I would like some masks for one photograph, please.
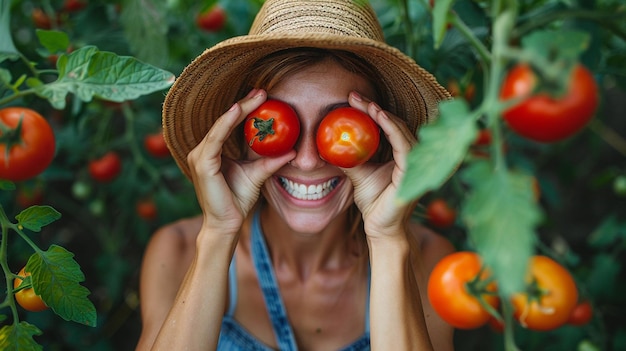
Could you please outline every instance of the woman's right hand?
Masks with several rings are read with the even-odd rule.
[[[275,172],[295,157],[295,150],[278,157],[265,157],[252,161],[230,159],[222,155],[222,149],[225,142],[245,117],[264,102],[267,96],[266,91],[259,89],[253,89],[248,95],[236,103],[225,113],[217,119],[202,141],[188,154],[187,159],[198,201],[204,216],[204,226],[212,228],[211,232],[235,235],[242,225],[244,220],[257,202],[263,183]]]

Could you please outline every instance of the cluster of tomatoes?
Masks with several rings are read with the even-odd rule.
[[[430,274],[427,289],[429,299],[434,309],[443,320],[456,328],[463,329],[472,329],[481,327],[488,323],[499,329],[503,327],[501,316],[499,311],[500,299],[497,294],[497,284],[483,265],[480,257],[476,252],[460,251],[449,255],[440,260]],[[555,329],[566,324],[581,325],[588,323],[594,317],[591,303],[586,300],[579,300],[579,293],[573,277],[565,267],[547,256],[535,255],[529,260],[528,277],[525,290],[515,294],[511,298],[514,319],[522,326],[531,330],[546,331]]]
[[[362,164],[371,158],[377,150],[380,142],[379,126],[365,113],[352,107],[342,107],[329,112],[322,120],[317,130],[316,139],[317,148],[321,157],[328,162],[339,167],[350,168]],[[244,125],[244,137],[250,148],[258,154],[264,156],[279,156],[293,149],[300,135],[300,125],[298,117],[292,107],[282,101],[269,99],[248,115]]]

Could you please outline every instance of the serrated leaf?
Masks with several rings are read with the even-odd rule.
[[[37,29],[36,34],[40,42],[50,53],[65,52],[68,48],[70,44],[69,36],[65,33],[60,31],[51,30],[47,30]]]
[[[419,136],[419,142],[408,155],[408,163],[407,176],[403,179],[398,192],[399,199],[403,201],[410,201],[421,196],[427,191],[439,188],[454,172],[463,160],[468,148],[475,138],[477,131],[476,123],[470,114],[467,103],[462,100],[450,100],[441,103],[439,107],[440,115],[436,122],[422,127]]]
[[[28,208],[19,213],[16,217],[18,224],[30,230],[36,232],[40,232],[41,228],[57,220],[61,217],[61,214],[51,206],[40,206],[36,205]]]
[[[536,237],[535,229],[542,217],[542,213],[535,201],[531,176],[502,169],[495,170],[489,161],[475,162],[462,173],[462,179],[469,184],[471,189],[461,210],[461,216],[467,226],[469,238],[487,266],[491,268],[497,281],[499,291],[505,296],[509,296],[515,292],[519,292],[523,288],[528,259],[532,255]]]
[[[134,99],[147,94],[167,88],[173,83],[175,77],[172,73],[142,62],[133,57],[127,56],[119,56],[110,52],[99,51],[96,47],[86,46],[68,54],[61,54],[57,62],[57,68],[60,72],[57,80],[48,84],[34,87],[35,92],[41,97],[46,98],[57,109],[63,109],[65,105],[65,98],[68,93],[72,93],[85,102],[89,102],[94,97],[112,101],[121,102]]]
[[[35,326],[24,321],[19,322],[21,323],[7,325],[0,329],[0,350],[7,351],[17,351],[30,350],[34,351],[43,350],[42,346],[37,343],[33,338],[33,336],[42,335],[42,331]]]
[[[448,23],[447,22],[448,13],[451,11],[454,0],[435,0],[433,8],[433,29],[434,45],[435,49],[439,48],[445,36],[447,28]]]
[[[72,321],[89,326],[96,326],[97,315],[95,307],[87,297],[91,291],[79,284],[86,279],[78,264],[73,258],[73,254],[60,246],[51,245],[48,250],[36,253],[31,256],[26,265],[26,271],[31,272],[33,288],[36,294],[40,295],[44,302],[58,315],[68,321]]]

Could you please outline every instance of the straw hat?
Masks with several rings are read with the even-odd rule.
[[[266,0],[254,21],[248,35],[228,39],[206,50],[188,65],[170,89],[165,99],[163,109],[163,124],[164,136],[174,158],[183,172],[189,177],[189,170],[186,159],[187,155],[204,137],[216,119],[241,97],[237,96],[247,69],[264,56],[281,50],[298,47],[337,49],[352,52],[374,67],[382,79],[380,87],[390,99],[384,103],[389,111],[405,119],[410,129],[416,132],[419,126],[432,120],[437,116],[438,101],[449,97],[449,93],[436,82],[435,78],[399,50],[385,43],[382,30],[374,12],[366,0]],[[224,146],[223,152],[227,157],[239,158],[241,138],[231,137]]]

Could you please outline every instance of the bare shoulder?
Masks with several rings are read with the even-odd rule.
[[[430,272],[436,263],[442,258],[455,251],[453,244],[446,238],[440,234],[428,228],[416,221],[411,221],[409,224],[409,232],[413,243],[412,247],[418,251],[418,256],[421,257],[421,263],[426,272]]]
[[[140,275],[140,296],[141,302],[142,332],[136,350],[150,349],[167,314],[176,296],[178,289],[195,255],[195,243],[201,223],[201,217],[194,217],[177,221],[159,228],[152,236],[145,250]]]

